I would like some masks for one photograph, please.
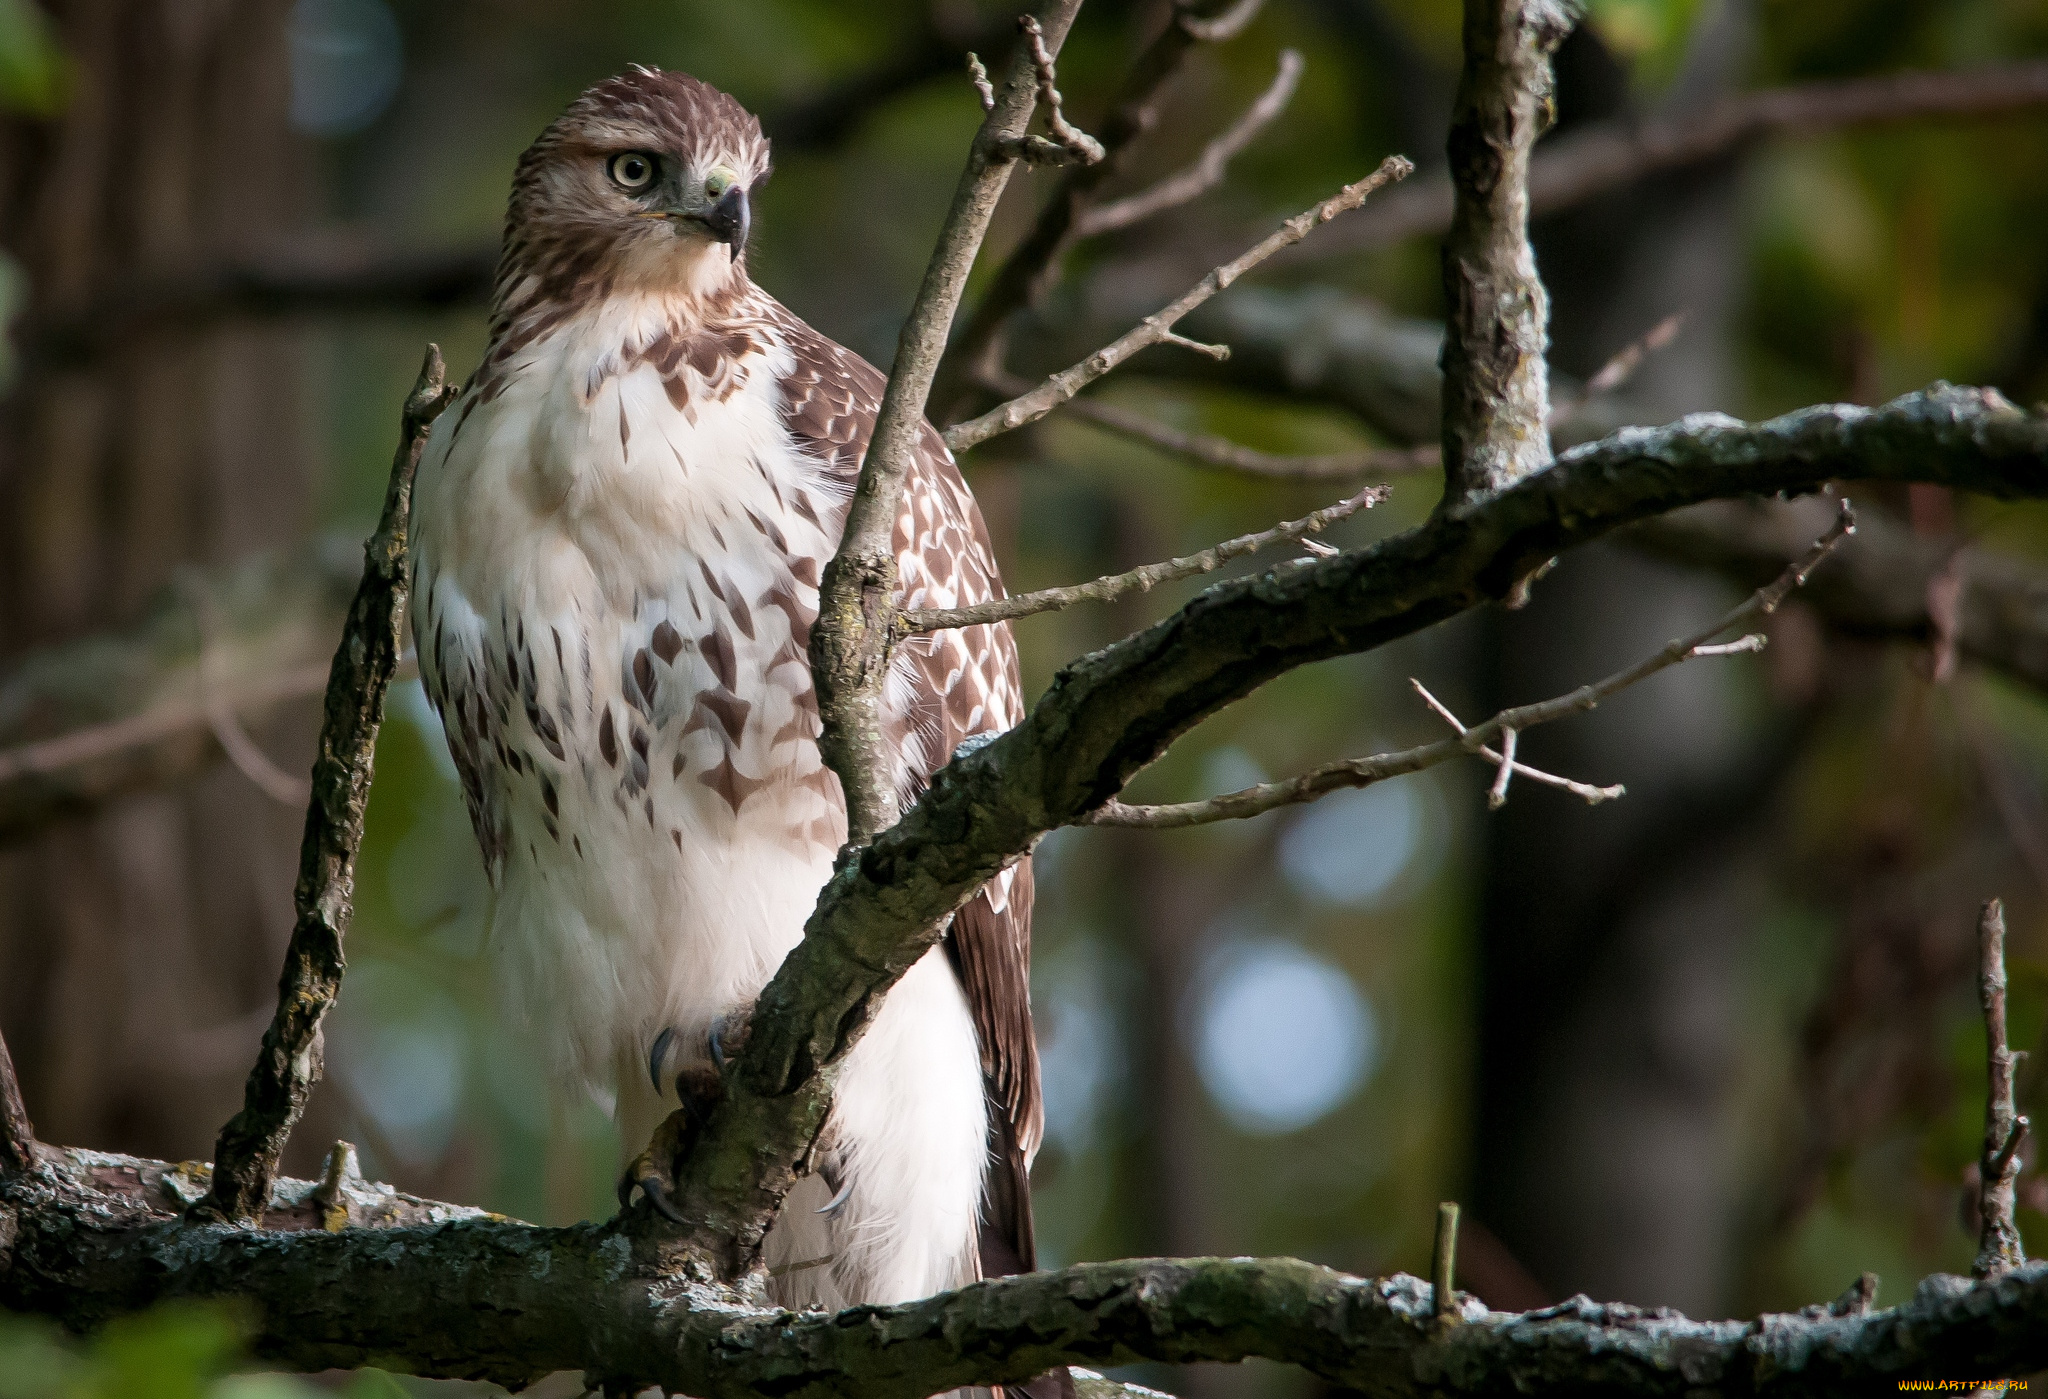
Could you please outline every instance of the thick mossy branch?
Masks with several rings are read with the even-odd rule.
[[[1818,1308],[1746,1322],[1707,1322],[1583,1300],[1524,1314],[1494,1313],[1461,1295],[1452,1326],[1438,1322],[1431,1286],[1408,1275],[1365,1280],[1289,1259],[1129,1260],[1001,1279],[903,1306],[799,1314],[742,1306],[732,1293],[659,1277],[653,1252],[610,1225],[547,1229],[405,1197],[368,1185],[280,1181],[264,1230],[187,1225],[173,1211],[202,1182],[187,1168],[94,1153],[49,1151],[43,1169],[0,1179],[0,1307],[49,1316],[80,1330],[168,1298],[242,1301],[257,1357],[301,1371],[372,1364],[426,1376],[481,1378],[516,1387],[565,1368],[618,1390],[654,1384],[707,1399],[922,1398],[940,1387],[1022,1380],[1057,1364],[1230,1361],[1256,1356],[1298,1364],[1337,1386],[1386,1399],[1428,1395],[1828,1395],[1959,1373],[2025,1373],[2048,1361],[2048,1264],[2030,1264],[1991,1284],[1930,1277],[1904,1306],[1885,1311]]]

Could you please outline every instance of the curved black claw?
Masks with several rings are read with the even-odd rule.
[[[814,1212],[821,1215],[833,1213],[846,1202],[851,1193],[853,1186],[853,1180],[849,1177],[829,1202]]]
[[[669,1051],[677,1035],[676,1031],[672,1028],[665,1028],[657,1035],[650,1048],[648,1060],[648,1069],[652,1085],[658,1094],[663,1088],[662,1078]]]
[[[652,1207],[670,1222],[680,1225],[687,1224],[686,1218],[670,1200],[665,1183],[650,1173],[631,1183],[637,1185]]]
[[[722,1077],[727,1065],[727,1057],[724,1049],[723,1038],[725,1022],[723,1017],[713,1022],[708,1037],[710,1055],[714,1068]]]

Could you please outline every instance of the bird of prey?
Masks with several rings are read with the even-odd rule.
[[[750,280],[746,253],[753,195],[771,164],[759,123],[731,98],[690,76],[638,67],[588,90],[523,153],[512,187],[484,360],[428,439],[415,491],[413,625],[423,682],[441,717],[494,891],[492,943],[502,989],[564,1078],[612,1091],[630,1151],[676,1102],[649,1079],[705,1063],[727,1018],[744,1013],[799,937],[847,829],[838,778],[821,764],[807,647],[821,569],[833,553],[886,381],[874,367],[810,327]],[[794,1190],[765,1248],[776,1300],[793,1307],[899,1302],[1034,1265],[1027,1171],[1042,1132],[1038,1072],[1027,989],[1032,878],[1026,862],[995,878],[958,912],[944,941],[900,979],[843,1065],[816,1172]],[[1009,728],[1022,714],[1016,651],[1006,623],[912,638],[895,656],[885,695],[895,791],[907,804],[963,742]],[[954,607],[1002,596],[982,515],[936,431],[925,425],[894,531],[905,607]]]

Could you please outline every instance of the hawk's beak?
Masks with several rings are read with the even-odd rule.
[[[735,185],[724,194],[704,217],[704,222],[714,237],[728,245],[731,260],[736,262],[737,258],[744,250],[750,232],[751,212],[747,192],[743,186]]]

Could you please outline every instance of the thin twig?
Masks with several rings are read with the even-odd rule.
[[[22,1097],[16,1072],[4,1036],[0,1036],[0,1174],[32,1169],[37,1163],[34,1131]]]
[[[1455,1287],[1455,1270],[1460,1218],[1460,1208],[1455,1202],[1443,1202],[1439,1204],[1432,1263],[1433,1314],[1439,1324],[1450,1322],[1458,1316]]]
[[[1340,760],[1285,781],[1263,784],[1204,800],[1160,805],[1129,805],[1113,799],[1087,813],[1074,824],[1129,827],[1176,828],[1250,817],[1284,806],[1312,801],[1336,790],[1364,786],[1429,768],[1463,755],[1478,754],[1497,764],[1512,757],[1503,738],[1502,753],[1486,748],[1489,740],[1594,709],[1599,703],[1665,669],[1689,660],[1756,649],[1754,645],[1713,646],[1712,639],[1738,626],[1775,611],[1787,595],[1854,530],[1854,514],[1845,500],[1835,523],[1792,567],[1705,629],[1672,642],[1631,667],[1547,701],[1502,710],[1481,724],[1466,727],[1424,690],[1424,698],[1459,731],[1454,738],[1365,758]],[[1515,762],[1512,770],[1559,786],[1563,783]],[[1603,798],[1620,792],[1586,788]]]
[[[1039,96],[1040,68],[1051,63],[1079,7],[1080,0],[1049,0],[1026,34],[1036,41],[1014,52],[1000,92],[978,131],[902,332],[836,552],[821,574],[818,619],[811,630],[809,656],[820,713],[819,749],[825,764],[839,779],[847,807],[848,845],[861,846],[897,816],[892,754],[884,752],[880,703],[892,645],[897,566],[893,538],[902,488],[925,427],[925,409],[962,293],[998,202],[1017,164],[1009,144],[1026,132]]]
[[[397,668],[402,614],[408,585],[406,560],[412,482],[428,429],[454,396],[438,348],[431,345],[401,414],[401,433],[378,529],[365,547],[365,568],[330,674],[295,894],[296,917],[280,980],[278,1006],[246,1085],[244,1106],[220,1133],[210,1194],[191,1209],[194,1219],[255,1222],[267,1205],[283,1147],[321,1073],[320,1025],[341,986],[343,937],[352,918],[353,880],[386,691]]]
[[[1513,771],[1527,779],[1573,793],[1590,805],[1596,805],[1625,796],[1626,789],[1624,785],[1597,786],[1550,773],[1517,760],[1513,764]],[[1460,736],[1468,732],[1467,726],[1417,679],[1410,677],[1410,684],[1420,698]],[[1486,762],[1500,763],[1505,755],[1483,744],[1472,751]]]
[[[1075,224],[1075,237],[1085,239],[1128,227],[1167,210],[1185,204],[1223,183],[1229,163],[1284,110],[1296,90],[1303,65],[1299,51],[1287,48],[1280,55],[1278,72],[1272,84],[1229,128],[1212,140],[1193,164],[1134,194],[1083,212]]]
[[[1139,139],[1156,125],[1158,97],[1182,67],[1188,55],[1223,18],[1230,34],[1256,12],[1259,0],[1243,0],[1225,17],[1206,19],[1187,3],[1178,4],[1175,16],[1133,62],[1096,129],[1105,156],[1095,163],[1068,167],[1028,230],[989,279],[987,290],[953,340],[934,391],[935,408],[949,414],[981,374],[1000,366],[1004,358],[1004,329],[1015,311],[1038,304],[1058,278],[1063,256],[1077,241],[1076,224],[1101,189],[1120,172]]]
[[[985,69],[977,54],[970,51],[966,56],[966,61],[972,83],[977,93],[983,110],[985,114],[993,111],[995,100],[993,88]]]
[[[2001,900],[1991,898],[1982,907],[1979,925],[1979,992],[1987,1033],[1988,1088],[1979,1184],[1980,1242],[1972,1272],[1977,1279],[1997,1279],[2025,1264],[2025,1257],[2014,1214],[2018,1167],[2016,1155],[2027,1128],[2027,1119],[2017,1113],[2014,1093],[2015,1055],[2009,1048],[2007,1034],[2007,986],[2004,955],[2005,924]]]
[[[1683,327],[1688,313],[1682,309],[1661,320],[1646,333],[1613,356],[1583,384],[1577,394],[1553,402],[1548,423],[1554,429],[1597,398],[1616,391],[1625,385],[1649,355],[1667,346]]]
[[[1404,157],[1391,156],[1372,174],[1283,224],[1281,228],[1239,257],[1211,271],[1195,287],[1115,341],[1076,364],[1049,377],[1036,388],[945,432],[946,445],[958,453],[1041,417],[1072,398],[1083,387],[1113,370],[1140,350],[1166,340],[1181,319],[1279,250],[1297,243],[1322,224],[1362,204],[1373,192],[1408,175],[1414,168]]]
[[[1133,591],[1145,591],[1159,584],[1211,572],[1226,562],[1280,543],[1303,542],[1332,523],[1383,502],[1391,492],[1385,486],[1373,486],[1346,500],[1268,530],[1227,540],[1199,553],[1139,567],[1081,584],[1050,588],[958,608],[909,610],[899,614],[895,622],[902,635],[993,623],[1065,608],[1083,602],[1105,602]]]
[[[1498,809],[1506,804],[1509,784],[1515,767],[1515,755],[1518,739],[1518,731],[1512,727],[1502,729],[1495,779],[1489,791],[1487,800],[1489,809]]]
[[[1039,104],[1045,112],[1050,139],[1020,134],[1003,138],[996,147],[1014,158],[1043,164],[1071,164],[1092,165],[1102,160],[1105,153],[1100,141],[1068,123],[1062,109],[1063,99],[1056,86],[1055,62],[1046,45],[1043,29],[1033,15],[1020,16],[1018,23],[1033,64]],[[984,112],[993,112],[994,103],[984,75],[975,85],[983,94]]]

